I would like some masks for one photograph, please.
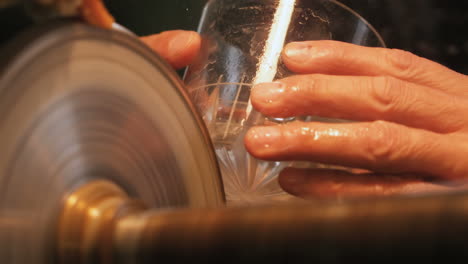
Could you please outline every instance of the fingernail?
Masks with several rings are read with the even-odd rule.
[[[310,53],[311,48],[309,44],[302,42],[292,42],[287,45],[284,51],[285,56],[289,59],[299,63],[304,62],[306,61],[311,54]]]
[[[288,59],[298,63],[302,63],[314,59],[327,56],[333,51],[331,47],[320,46],[314,46],[310,43],[302,42],[292,42],[285,47],[284,54]]]
[[[300,195],[302,192],[308,180],[306,175],[302,173],[297,173],[299,174],[289,174],[281,175],[279,179],[280,186],[287,192],[294,195]]]
[[[272,82],[270,83],[263,83],[255,85],[252,90],[251,97],[252,101],[255,103],[271,104],[278,100],[282,94],[284,94],[286,85],[280,82]]]
[[[180,55],[182,53],[184,53],[187,48],[191,46],[197,36],[197,33],[189,31],[183,31],[180,33],[173,39],[169,42],[168,51],[169,52],[171,56],[176,57]]]

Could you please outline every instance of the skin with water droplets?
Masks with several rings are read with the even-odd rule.
[[[459,184],[449,185],[461,187],[468,176],[468,166],[463,157],[468,156],[468,118],[461,113],[468,111],[468,77],[452,71],[438,64],[403,51],[364,47],[333,41],[311,41],[309,42],[288,44],[283,54],[283,62],[291,70],[299,74],[272,83],[260,84],[253,87],[251,99],[254,107],[264,115],[277,118],[287,118],[293,116],[319,116],[319,122],[302,123],[298,122],[286,124],[276,128],[254,127],[253,134],[247,133],[245,143],[248,150],[255,157],[268,160],[306,160],[354,168],[338,174],[319,170],[295,171],[286,173],[279,178],[283,188],[292,193],[301,196],[326,194],[326,196],[383,195],[445,189],[431,181],[462,180]],[[333,123],[327,118],[352,120],[355,122]],[[265,137],[263,133],[269,133],[275,137]],[[312,181],[321,177],[323,181]]]

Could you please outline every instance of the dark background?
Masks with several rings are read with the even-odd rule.
[[[389,47],[407,50],[445,65],[457,71],[468,75],[468,0],[340,0],[359,13],[371,23],[381,34]],[[129,28],[141,36],[171,29],[182,29],[195,30],[204,4],[206,0],[104,0],[118,22]],[[0,9],[0,45],[10,39],[21,29],[30,24],[21,12],[21,8],[16,7],[7,9]]]
[[[340,1],[355,10],[370,22],[381,34],[389,47],[407,50],[441,63],[462,73],[468,74],[468,0],[342,0]],[[127,0],[107,0],[108,5],[120,23],[124,24],[139,34],[148,34],[170,29],[195,29],[205,0],[135,0],[131,1]]]

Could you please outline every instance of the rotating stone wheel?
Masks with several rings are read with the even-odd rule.
[[[134,38],[123,33],[98,29],[78,23],[66,22],[41,27],[23,35],[6,49],[2,56],[0,84],[0,262],[4,264],[17,263],[53,263],[57,222],[66,196],[81,185],[98,180],[108,180],[150,208],[216,207],[223,204],[223,194],[216,161],[206,132],[193,108],[185,96],[182,85],[174,72],[148,48]]]
[[[348,201],[340,203],[316,202],[242,208],[218,208],[225,203],[215,157],[205,129],[183,92],[183,88],[175,73],[149,49],[127,34],[97,29],[78,23],[64,22],[35,29],[16,40],[1,57],[0,76],[0,264],[64,264],[229,263],[401,263],[416,255],[421,263],[442,263],[455,258],[461,263],[467,263],[468,233],[468,196],[466,192],[377,200]]]

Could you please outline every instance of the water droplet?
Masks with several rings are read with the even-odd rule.
[[[270,148],[272,146],[270,144],[266,144],[265,143],[264,148]]]
[[[319,131],[315,131],[314,136],[314,141],[316,141],[320,139],[321,137],[321,133]]]
[[[333,129],[329,129],[327,132],[328,135],[336,137],[340,136],[342,133],[338,130]]]

